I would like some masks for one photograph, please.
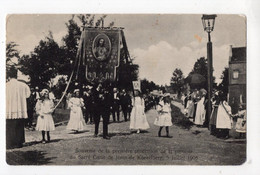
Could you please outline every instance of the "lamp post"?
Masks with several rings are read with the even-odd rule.
[[[208,78],[208,101],[207,112],[207,116],[206,121],[208,125],[209,123],[209,122],[211,111],[211,105],[212,89],[213,81],[212,75],[213,71],[212,60],[212,45],[210,33],[214,30],[215,18],[218,16],[216,15],[206,15],[204,14],[201,19],[202,21],[203,27],[205,32],[206,31],[208,34],[207,52],[207,58],[208,74],[207,72]]]

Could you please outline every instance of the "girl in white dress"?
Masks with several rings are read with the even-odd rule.
[[[79,98],[79,90],[77,89],[75,90],[74,91],[74,97],[70,98],[68,104],[69,109],[70,107],[70,119],[68,123],[67,128],[68,130],[72,130],[76,132],[74,133],[78,133],[78,131],[82,131],[83,130],[85,125],[86,125],[84,120],[82,111],[82,107],[84,107],[84,103],[82,98]]]
[[[247,116],[246,109],[245,105],[241,106],[243,105],[240,105],[239,110],[237,115],[238,119],[237,117],[236,127],[235,125],[236,132],[240,133],[239,134],[239,138],[245,138],[246,132],[246,120]]]
[[[141,98],[140,93],[139,91],[135,91],[135,96],[132,102],[133,103],[133,107],[131,112],[130,121],[130,129],[133,130],[137,130],[137,133],[140,133],[140,130],[145,130],[149,128],[150,128],[149,124],[148,124],[146,116],[144,111],[145,107],[144,100],[145,99]]]
[[[36,112],[38,116],[36,128],[36,130],[41,131],[42,131],[42,143],[46,143],[45,136],[45,132],[47,132],[47,140],[49,143],[50,139],[50,131],[56,130],[55,129],[55,127],[53,119],[52,114],[54,110],[54,105],[53,101],[49,99],[49,92],[47,89],[43,89],[40,94],[41,96],[41,98],[37,101],[36,106]]]
[[[166,129],[167,137],[171,137],[169,135],[169,126],[173,126],[172,125],[171,110],[169,94],[165,94],[165,97],[163,98],[163,102],[159,104],[157,110],[159,114],[157,118],[155,120],[154,124],[158,126],[160,126],[158,133],[158,136],[161,137],[161,131],[164,126]]]

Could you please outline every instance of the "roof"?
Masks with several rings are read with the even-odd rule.
[[[238,47],[236,48],[232,48],[232,53],[231,62],[234,61],[246,61],[246,47]]]

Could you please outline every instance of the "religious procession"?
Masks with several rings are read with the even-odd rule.
[[[222,33],[231,30],[223,27],[225,20],[222,15],[193,15],[132,15],[142,18],[147,25],[138,24],[130,15],[103,15],[82,14],[78,15],[54,15],[50,18],[44,15],[13,15],[7,26],[7,31],[13,34],[7,35],[6,60],[6,162],[11,165],[167,165],[240,165],[246,160],[246,127],[247,123],[246,110],[246,39],[234,40],[226,38],[216,45],[216,59],[223,59],[217,62],[212,62],[212,45],[210,34],[214,30],[215,18],[219,20],[219,27],[215,37],[223,38]],[[188,22],[193,23],[198,34],[190,38],[190,43],[184,43],[175,33],[165,37],[161,32],[169,32],[172,27],[171,19],[184,26],[177,27],[175,32],[181,34]],[[49,35],[29,47],[25,38],[19,38],[14,32],[17,24],[26,37],[29,28],[34,29],[32,35],[38,35],[39,30],[49,30]],[[234,20],[236,24],[243,24],[245,18],[230,14],[229,18]],[[57,35],[67,30],[66,34],[59,38],[62,42],[58,42]],[[205,31],[209,34],[208,43],[205,42]],[[242,28],[236,31],[238,35],[246,31]],[[203,56],[205,45],[207,44],[207,55]],[[198,20],[203,23],[203,27],[194,22]],[[232,152],[227,152],[231,147],[235,147]],[[189,64],[183,63],[182,59],[186,59]],[[217,68],[213,75],[213,65]],[[34,23],[35,20],[47,23]],[[16,23],[21,20],[25,23]],[[183,23],[184,16],[187,21]]]

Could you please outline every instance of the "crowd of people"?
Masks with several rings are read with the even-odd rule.
[[[159,126],[158,137],[161,137],[163,127],[165,127],[166,133],[166,137],[171,137],[169,133],[169,127],[172,126],[171,105],[170,93],[155,95],[148,94],[148,95],[141,94],[140,90],[136,90],[127,92],[124,88],[119,91],[116,87],[108,86],[104,84],[100,83],[95,86],[84,86],[80,88],[75,88],[72,92],[67,94],[62,106],[70,110],[70,114],[68,123],[65,129],[74,131],[74,133],[78,133],[84,130],[87,124],[95,124],[94,137],[98,137],[99,133],[99,125],[102,117],[103,127],[103,139],[110,139],[108,132],[108,126],[110,122],[115,122],[130,121],[129,129],[137,133],[150,128],[145,112],[152,107],[158,111],[153,125]],[[6,132],[7,148],[14,148],[21,147],[25,141],[24,130],[25,127],[34,129],[41,132],[42,136],[42,144],[51,141],[50,132],[55,130],[53,115],[57,106],[57,101],[52,93],[48,89],[30,88],[27,84],[17,80],[17,70],[14,68],[11,72],[10,79],[6,84],[6,104]],[[206,121],[207,115],[206,109],[208,101],[206,97],[207,91],[204,89],[196,90],[182,97],[185,115],[199,127],[205,126],[205,123],[208,122],[211,134],[221,138],[228,138],[230,129],[235,125],[236,131],[240,133],[240,137],[245,137],[246,129],[246,108],[245,104],[241,104],[238,112],[235,114],[231,112],[231,108],[228,104],[225,96],[221,95],[216,92],[211,100],[212,104],[212,111],[208,121]],[[32,125],[35,114],[37,116],[36,127]]]
[[[146,101],[147,97],[144,98],[139,90],[127,93],[125,89],[118,90],[116,87],[106,86],[100,83],[95,86],[85,86],[82,88],[77,88],[66,95],[65,102],[62,106],[70,110],[70,114],[68,123],[66,129],[71,130],[75,133],[81,132],[87,124],[94,124],[95,126],[94,137],[98,137],[99,125],[102,117],[103,125],[103,139],[109,139],[108,128],[109,122],[113,122],[130,121],[130,130],[139,133],[143,130],[147,130],[149,127],[145,113],[147,106]],[[25,141],[24,128],[32,130],[40,131],[42,136],[41,142],[44,143],[51,141],[50,131],[55,130],[54,118],[54,114],[58,100],[54,96],[48,89],[31,88],[25,83],[17,80],[17,70],[13,67],[10,79],[6,84],[7,93],[6,100],[7,104],[6,127],[6,131],[7,149],[21,147]],[[32,123],[36,115],[36,126]],[[110,116],[112,116],[112,120],[110,120]]]
[[[205,126],[205,124],[208,124],[210,131],[211,135],[213,135],[219,138],[223,138],[225,139],[229,138],[229,132],[233,127],[239,134],[239,138],[244,138],[246,131],[246,105],[242,102],[237,113],[233,113],[231,108],[227,101],[227,97],[219,93],[218,91],[214,92],[213,96],[211,100],[212,108],[211,115],[207,114],[207,109],[206,111],[208,101],[206,97],[207,92],[204,88],[199,90],[195,89],[187,95],[185,93],[182,97],[182,101],[185,109],[184,110],[185,115],[192,120],[197,127]],[[206,116],[210,115],[208,123],[206,123]]]

